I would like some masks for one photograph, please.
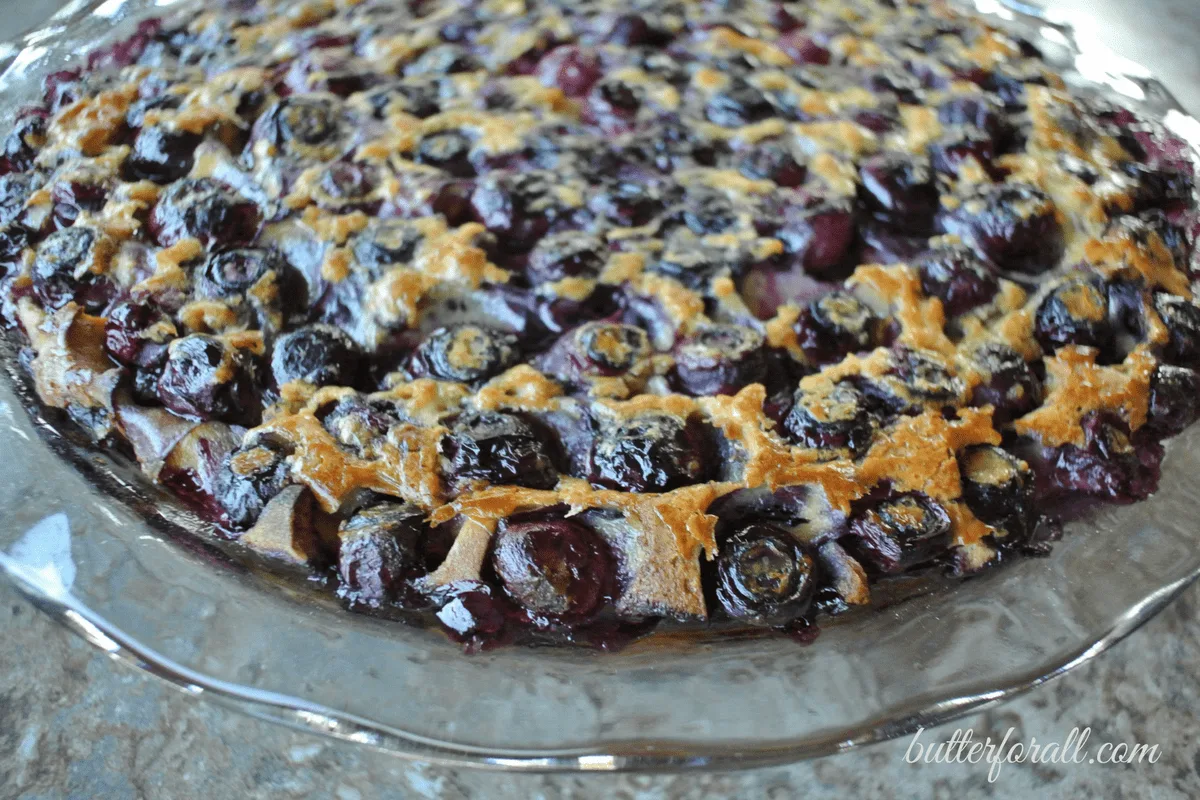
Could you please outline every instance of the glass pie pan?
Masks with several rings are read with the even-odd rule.
[[[236,547],[203,533],[209,527],[142,478],[135,465],[94,448],[62,416],[39,405],[16,366],[16,347],[9,341],[0,351],[0,452],[10,467],[0,472],[0,571],[34,604],[105,652],[189,692],[266,719],[413,758],[453,765],[532,770],[618,770],[750,767],[814,757],[898,736],[1003,701],[1098,655],[1159,611],[1200,575],[1197,517],[1200,482],[1200,425],[1168,442],[1160,489],[1150,500],[1133,506],[1109,507],[1071,524],[1048,558],[1019,560],[960,583],[912,588],[888,603],[823,624],[818,641],[805,647],[789,639],[654,635],[619,652],[509,648],[468,656],[438,633],[346,612],[331,599],[249,561]],[[1034,8],[978,0],[979,9],[1037,44],[1074,87],[1100,93],[1161,123],[1200,154],[1200,123],[1186,116],[1164,88],[1128,62],[1073,41],[1068,26],[1047,20]],[[0,49],[0,92],[13,109],[36,94],[43,77],[175,2],[112,1],[70,3],[42,29]]]

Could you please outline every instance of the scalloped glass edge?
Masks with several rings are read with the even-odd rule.
[[[1200,576],[1200,558],[1190,526],[1200,458],[1200,425],[1168,443],[1161,491],[1143,504],[1105,509],[1086,522],[1072,523],[1050,558],[1022,561],[940,592],[918,595],[828,628],[812,648],[778,640],[683,643],[654,639],[617,654],[517,650],[466,658],[440,637],[350,615],[247,568],[190,532],[205,527],[120,463],[74,439],[50,412],[36,410],[20,377],[9,375],[0,387],[0,450],[24,468],[0,478],[0,502],[7,523],[0,535],[0,572],[34,605],[120,663],[142,670],[188,693],[272,722],[410,758],[451,766],[534,771],[613,771],[753,768],[817,757],[900,736],[1002,703],[1092,659],[1140,627]],[[1077,87],[1093,87],[1163,124],[1200,158],[1200,126],[1147,71],[1091,41],[1076,42],[1069,19],[1016,0],[975,0],[976,10],[1042,45]],[[0,44],[0,90],[64,67],[135,19],[160,13],[181,0],[75,0],[18,42]],[[304,648],[300,657],[276,642]]]

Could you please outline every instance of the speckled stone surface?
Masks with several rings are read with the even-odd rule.
[[[992,784],[983,766],[906,764],[907,739],[788,767],[735,773],[662,776],[511,776],[430,767],[295,732],[209,705],[110,661],[52,623],[5,587],[0,595],[0,798],[272,798],[520,798],[689,798],[694,797],[805,798],[1187,798],[1200,796],[1200,683],[1194,676],[1200,660],[1200,585],[1125,642],[1096,661],[995,710],[923,734],[922,741],[948,738],[956,727],[970,728],[976,737],[999,737],[1012,726],[1015,740],[1062,741],[1073,727],[1091,727],[1091,744],[1133,742],[1158,745],[1161,756],[1155,765],[1007,765]],[[1195,0],[1059,0],[1056,7],[1088,10],[1099,22],[1094,31],[1107,45],[1153,69],[1190,109],[1200,109],[1200,3]],[[19,4],[5,3],[0,19],[0,37],[33,24],[58,4],[52,0],[29,0]]]

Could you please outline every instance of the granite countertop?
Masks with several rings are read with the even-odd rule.
[[[1127,766],[1088,764],[1007,764],[994,784],[980,765],[905,763],[906,739],[794,766],[737,773],[660,776],[513,776],[431,767],[333,742],[243,716],[175,692],[155,680],[115,664],[41,615],[5,586],[0,593],[0,796],[28,798],[300,798],[553,798],[591,796],[628,798],[737,797],[883,798],[1060,797],[1131,798],[1200,796],[1200,684],[1194,679],[1193,665],[1200,662],[1200,586],[1194,587],[1152,622],[1100,659],[999,708],[926,733],[922,740],[946,740],[956,728],[970,728],[976,739],[1014,729],[1013,740],[1063,741],[1073,727],[1091,727],[1092,744],[1131,742],[1158,745],[1158,763]],[[1117,51],[1152,68],[1190,109],[1200,109],[1200,4],[1194,0],[1056,0],[1054,7],[1088,11],[1100,22],[1092,32]],[[57,0],[26,0],[0,17],[0,38],[33,25],[61,3]]]

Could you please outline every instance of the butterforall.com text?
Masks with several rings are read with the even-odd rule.
[[[1161,755],[1157,745],[1118,743],[1107,742],[1099,745],[1093,750],[1088,747],[1091,731],[1090,727],[1072,729],[1062,742],[1038,742],[1034,736],[1027,743],[1014,738],[1015,729],[1010,727],[999,741],[994,741],[990,736],[978,741],[970,729],[956,729],[947,741],[921,740],[925,731],[924,727],[917,729],[904,755],[906,763],[956,763],[988,766],[988,782],[996,782],[1004,764],[1104,764],[1157,763]]]

